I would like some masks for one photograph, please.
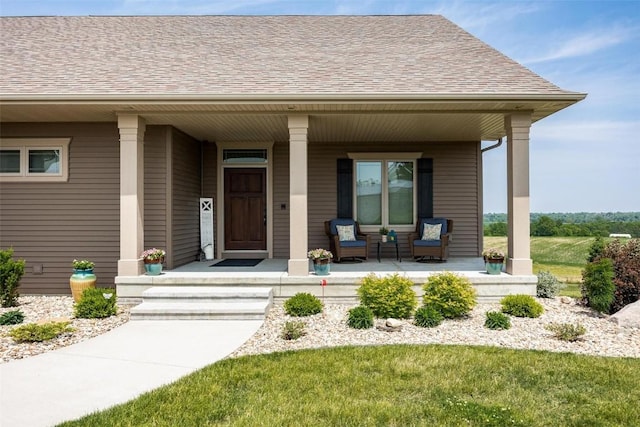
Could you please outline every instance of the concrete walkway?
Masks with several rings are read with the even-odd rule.
[[[95,338],[67,347],[29,358],[0,364],[0,426],[5,427],[19,426],[23,427],[50,426],[125,402],[145,392],[166,384],[223,358],[235,350],[257,331],[263,321],[184,321],[133,321]]]

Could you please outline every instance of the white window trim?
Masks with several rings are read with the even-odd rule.
[[[347,157],[355,161],[379,161],[383,163],[382,174],[383,190],[387,189],[388,173],[386,165],[388,161],[407,162],[413,162],[414,166],[413,181],[413,201],[412,224],[402,225],[389,224],[388,214],[388,191],[382,191],[382,225],[360,225],[361,231],[371,233],[378,232],[380,227],[384,226],[388,228],[392,228],[398,232],[409,232],[414,231],[417,219],[417,159],[422,158],[422,152],[407,152],[359,153],[347,153]],[[353,181],[354,196],[353,205],[353,217],[356,218],[357,214],[357,196],[356,192],[357,178],[357,172],[354,166]]]
[[[20,150],[20,173],[0,173],[0,182],[64,182],[68,181],[69,156],[69,145],[72,138],[2,138],[0,141],[0,149],[15,150]],[[55,173],[29,173],[28,168],[28,156],[29,150],[44,150],[43,149],[60,150],[60,163],[59,172]]]

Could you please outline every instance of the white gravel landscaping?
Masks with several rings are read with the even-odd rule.
[[[545,350],[559,352],[570,352],[590,355],[640,358],[640,329],[623,328],[585,307],[576,304],[574,300],[565,296],[565,304],[559,299],[539,299],[546,311],[538,318],[511,318],[512,328],[502,331],[491,330],[484,327],[486,311],[500,311],[500,304],[479,304],[466,319],[446,320],[436,328],[423,328],[413,325],[410,320],[405,320],[401,332],[387,332],[376,329],[358,330],[349,328],[346,323],[348,309],[354,306],[338,305],[326,305],[322,314],[306,317],[294,318],[285,314],[282,306],[273,307],[261,329],[247,342],[229,357],[235,357],[243,355],[312,348],[351,345],[416,344],[435,344],[487,345],[507,348]],[[586,327],[587,331],[582,340],[575,342],[566,342],[556,339],[544,326],[550,323],[579,323]],[[280,338],[284,323],[290,320],[305,321],[307,334],[297,340],[287,341]],[[376,326],[384,324],[383,320],[376,320]]]
[[[118,315],[103,319],[79,319],[73,318],[73,298],[69,296],[20,296],[18,307],[0,308],[0,315],[6,312],[16,310],[22,311],[25,316],[24,322],[18,325],[0,325],[0,363],[32,356],[80,342],[99,335],[125,323],[129,320],[129,306],[118,306]],[[15,343],[8,334],[11,329],[24,324],[52,321],[66,321],[70,321],[70,326],[76,330],[71,333],[65,333],[54,339],[45,342],[33,343]]]
[[[325,306],[323,313],[311,317],[293,318],[285,314],[281,305],[274,305],[260,330],[229,357],[310,348],[351,345],[414,344],[432,344],[489,345],[507,348],[543,350],[615,357],[640,357],[640,329],[623,328],[585,307],[579,305],[569,298],[564,297],[565,303],[559,299],[538,299],[546,310],[538,319],[512,318],[512,328],[504,331],[490,330],[484,327],[485,311],[500,310],[500,304],[481,304],[474,309],[468,318],[456,320],[446,320],[437,328],[421,328],[414,325],[408,320],[403,320],[402,330],[398,332],[387,332],[376,329],[358,330],[346,326],[347,312],[353,305],[330,304]],[[19,299],[20,306],[12,308],[0,308],[0,313],[18,309],[26,315],[25,323],[63,319],[70,320],[75,332],[63,335],[48,342],[16,344],[7,332],[16,326],[0,326],[0,363],[31,356],[73,344],[104,333],[129,321],[129,307],[119,305],[117,315],[104,319],[73,319],[73,298],[66,296],[24,296]],[[588,331],[579,342],[564,342],[556,339],[543,326],[552,323],[581,323]],[[287,341],[280,338],[284,323],[289,320],[300,320],[305,322],[307,335],[297,340]],[[376,320],[376,324],[384,324],[383,320]]]

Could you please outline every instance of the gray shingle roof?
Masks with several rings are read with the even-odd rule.
[[[441,16],[423,15],[419,16],[166,16],[144,17],[42,17],[0,18],[0,94],[41,95],[124,95],[128,96],[157,94],[174,95],[271,95],[276,94],[311,95],[334,94],[382,95],[461,94],[486,95],[514,94],[555,95],[572,93],[561,89],[490,47]]]

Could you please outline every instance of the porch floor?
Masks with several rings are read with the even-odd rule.
[[[495,301],[505,295],[517,293],[535,295],[537,278],[533,275],[514,276],[504,273],[497,275],[490,275],[485,272],[484,263],[482,257],[472,258],[451,258],[446,262],[417,262],[412,259],[404,259],[400,262],[393,259],[385,258],[378,262],[375,258],[360,262],[331,263],[329,276],[316,276],[310,262],[309,266],[310,276],[289,276],[287,272],[288,259],[264,259],[254,267],[210,267],[221,260],[193,262],[171,270],[167,270],[157,276],[118,276],[115,281],[119,298],[123,303],[134,303],[140,301],[142,292],[150,287],[161,286],[258,286],[273,287],[275,300],[283,300],[299,292],[307,292],[320,296],[323,292],[328,302],[352,303],[357,301],[356,289],[360,280],[368,274],[386,275],[397,273],[414,281],[416,285],[414,289],[418,295],[422,294],[421,286],[431,274],[446,271],[450,271],[469,278],[476,289],[480,301]],[[323,290],[320,284],[321,279],[326,279],[327,285]]]

